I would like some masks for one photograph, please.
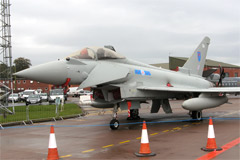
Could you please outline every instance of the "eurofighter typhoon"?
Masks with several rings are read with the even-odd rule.
[[[235,93],[240,92],[240,87],[223,87],[214,87],[213,83],[206,80],[202,77],[203,70],[210,40],[208,37],[205,37],[191,56],[186,62],[183,67],[179,67],[177,72],[156,67],[129,59],[117,53],[114,48],[110,46],[100,47],[88,47],[74,53],[63,59],[36,66],[16,73],[15,75],[37,81],[51,84],[65,88],[69,85],[75,84],[80,84],[79,89],[90,87],[93,91],[93,99],[92,106],[98,108],[113,108],[113,118],[110,122],[110,129],[117,129],[119,126],[119,122],[116,115],[119,107],[122,110],[126,110],[130,107],[130,119],[138,119],[140,104],[144,103],[148,100],[152,101],[151,113],[157,113],[161,107],[161,105],[165,113],[172,113],[171,107],[169,103],[169,98],[179,98],[184,97],[188,99],[183,102],[182,107],[190,112],[191,118],[199,120],[202,118],[202,110],[219,106],[227,102],[228,100],[226,93]]]

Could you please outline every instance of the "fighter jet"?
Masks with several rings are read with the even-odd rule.
[[[203,70],[210,40],[208,37],[205,37],[188,60],[183,67],[179,67],[178,71],[172,71],[156,67],[129,59],[116,52],[114,48],[110,46],[102,47],[87,47],[70,55],[63,59],[36,66],[16,73],[15,75],[45,83],[53,84],[58,87],[66,88],[66,86],[74,84],[80,84],[79,89],[91,87],[93,91],[93,96],[94,100],[91,106],[98,108],[113,108],[113,118],[110,122],[110,128],[114,130],[119,128],[119,122],[116,115],[119,107],[122,110],[126,110],[130,108],[130,119],[139,119],[139,112],[140,104],[150,100],[152,101],[151,113],[157,113],[161,106],[166,113],[172,113],[171,107],[169,103],[169,99],[174,98],[179,98],[184,97],[189,99],[185,100],[182,105],[183,108],[190,111],[192,119],[200,120],[202,117],[202,110],[219,106],[227,102],[228,100],[226,93],[231,92],[233,93],[240,92],[240,87],[235,87],[231,88],[227,87],[223,88],[214,87],[213,83],[206,80],[202,77]]]

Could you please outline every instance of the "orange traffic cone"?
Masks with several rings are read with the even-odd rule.
[[[47,160],[58,160],[59,158],[57,147],[55,135],[54,130],[53,124],[50,129],[49,145],[48,150],[48,155]]]
[[[142,133],[141,140],[141,145],[139,153],[135,153],[136,156],[141,157],[155,156],[156,154],[152,152],[151,152],[149,144],[148,134],[147,131],[146,123],[147,122],[143,121]]]
[[[201,150],[206,151],[219,151],[223,149],[219,147],[218,149],[217,147],[215,137],[214,129],[212,119],[210,116],[209,120],[208,135],[208,139],[206,147],[202,147]]]

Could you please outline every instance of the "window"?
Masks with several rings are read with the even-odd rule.
[[[17,83],[20,84],[21,82],[22,81],[18,80]]]
[[[46,86],[45,90],[48,91],[48,88]]]
[[[225,72],[225,77],[229,77],[229,73],[227,72]]]
[[[234,77],[238,77],[238,73],[236,71],[234,74]]]
[[[27,83],[25,82],[27,81],[23,80],[23,84]]]
[[[31,85],[33,82],[34,81],[30,81]]]
[[[80,51],[78,51],[69,56],[69,57],[79,59],[95,59],[95,55],[93,51],[92,50],[88,48],[85,48]]]

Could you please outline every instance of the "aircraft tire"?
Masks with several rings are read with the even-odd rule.
[[[112,119],[110,122],[110,128],[113,130],[117,130],[119,126],[119,121],[115,119]]]
[[[192,119],[194,119],[198,121],[202,120],[202,111],[192,111]]]

